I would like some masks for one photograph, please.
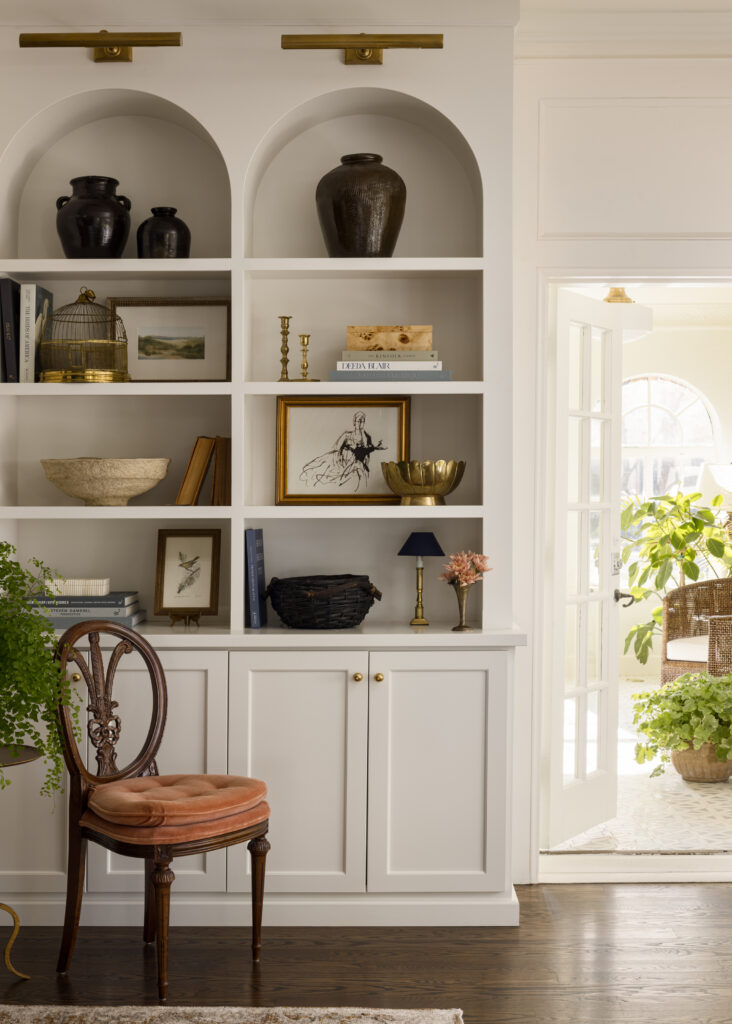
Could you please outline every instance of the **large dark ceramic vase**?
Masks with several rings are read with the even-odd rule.
[[[59,197],[57,201],[57,229],[65,255],[69,258],[118,258],[122,255],[130,230],[130,201],[127,197],[116,194],[117,180],[110,177],[90,175],[71,179],[72,195]]]
[[[381,155],[366,153],[343,155],[340,166],[327,173],[316,186],[316,203],[321,227],[329,257],[390,257],[393,253],[403,220],[406,200],[406,187],[400,176],[393,170],[383,164]]]
[[[190,251],[191,233],[186,224],[176,216],[177,208],[165,207],[156,207],[151,209],[153,216],[142,222],[137,231],[137,249],[139,258],[188,258]]]

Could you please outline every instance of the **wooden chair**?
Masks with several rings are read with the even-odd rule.
[[[262,911],[269,811],[265,784],[259,780],[229,775],[159,775],[155,761],[166,721],[167,697],[164,673],[155,651],[143,637],[126,627],[105,621],[86,621],[73,626],[59,639],[55,655],[64,671],[73,662],[85,680],[89,696],[87,734],[96,751],[97,775],[88,772],[75,740],[69,710],[61,705],[59,716],[65,759],[70,774],[68,874],[65,920],[57,971],[68,972],[76,939],[82,899],[86,847],[89,840],[113,852],[145,860],[144,942],[157,941],[158,988],[161,1001],[167,994],[167,955],[170,889],[175,877],[170,865],[175,857],[212,851],[247,841],[252,863],[252,949],[255,962],[260,959]],[[122,727],[112,695],[114,676],[122,656],[136,651],[146,664],[152,687],[152,719],[142,751],[124,769],[117,768],[115,747]],[[100,634],[109,634],[120,639],[110,652],[106,674],[100,647]],[[81,641],[90,648],[89,666],[76,645]]]
[[[706,671],[713,675],[724,675],[732,672],[732,577],[701,581],[671,590],[665,595],[663,605],[662,648],[662,683],[666,683],[686,673]]]

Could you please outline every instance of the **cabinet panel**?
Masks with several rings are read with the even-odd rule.
[[[375,892],[410,891],[497,891],[506,886],[506,789],[507,683],[506,656],[501,653],[467,652],[373,652],[370,657],[368,855],[368,889]],[[376,674],[384,675],[383,681],[375,682]]]
[[[226,727],[228,656],[226,652],[164,652],[159,652],[168,685],[168,716],[157,763],[161,774],[194,773],[226,774],[227,769],[227,731]],[[143,744],[149,723],[151,692],[147,671],[138,655],[126,655],[117,670],[114,691],[123,725],[118,746],[118,763],[120,767],[129,762]],[[111,853],[94,844],[89,844],[88,889],[92,892],[143,892],[143,861]],[[172,866],[176,876],[173,891],[224,891],[226,884],[226,850],[219,850],[209,854],[190,856],[174,861]]]
[[[271,892],[363,892],[365,887],[368,660],[365,652],[233,652],[230,657],[230,772],[262,778],[267,782],[272,810],[266,888]],[[248,868],[235,854],[229,858],[229,891],[249,889]]]

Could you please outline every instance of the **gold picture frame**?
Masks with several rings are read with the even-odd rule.
[[[376,453],[383,452],[385,461],[401,461],[409,458],[410,416],[410,398],[405,396],[309,396],[301,397],[279,396],[277,402],[276,481],[275,503],[280,505],[325,504],[397,504],[400,499],[389,490],[380,469],[380,459],[373,458]]]
[[[221,529],[158,529],[158,538],[154,611],[155,615],[167,614],[171,619],[171,624],[179,619],[197,619],[201,615],[216,615],[218,611]]]
[[[227,297],[150,297],[118,296],[107,298],[107,306],[111,313],[121,316],[127,336],[128,371],[132,381],[188,381],[197,382],[231,380],[231,300]]]

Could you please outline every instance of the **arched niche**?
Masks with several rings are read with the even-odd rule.
[[[338,165],[342,155],[353,152],[375,152],[404,179],[408,191],[404,222],[394,255],[404,257],[482,256],[482,184],[477,161],[465,137],[449,119],[433,106],[406,94],[386,89],[353,87],[308,100],[281,119],[261,143],[250,165],[245,190],[246,255],[258,257],[318,257],[327,255],[318,223],[314,197],[317,183],[326,172]]]
[[[138,225],[149,216],[151,206],[173,206],[192,231],[191,256],[200,258],[230,256],[231,217],[229,175],[221,153],[208,131],[186,111],[162,97],[134,90],[110,89],[69,96],[41,110],[17,132],[0,158],[0,255],[5,258],[51,258],[64,257],[56,231],[56,198],[70,193],[69,180],[80,175],[101,174],[119,179],[119,191],[132,201],[130,237],[123,257],[137,257],[135,235]]]

